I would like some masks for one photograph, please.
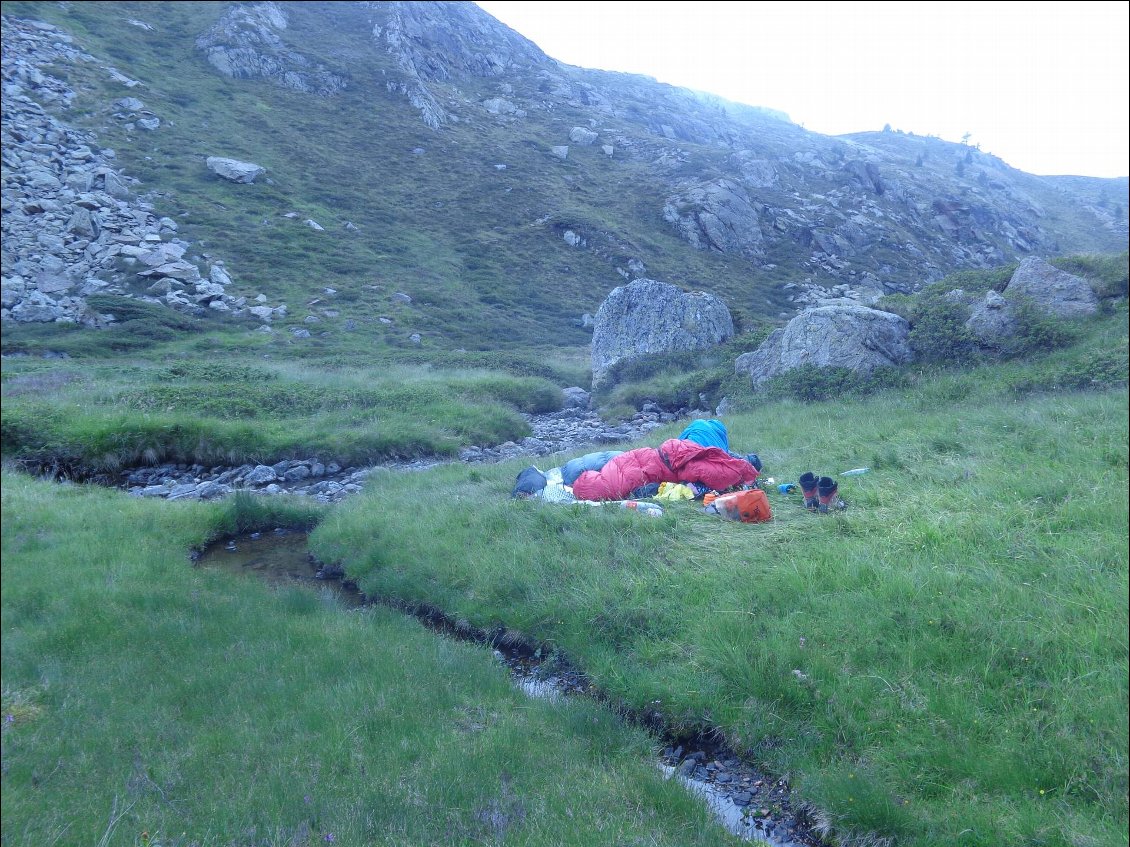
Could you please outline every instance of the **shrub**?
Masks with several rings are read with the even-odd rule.
[[[1104,300],[1126,297],[1128,293],[1130,274],[1128,270],[1128,254],[1125,250],[1122,254],[1113,256],[1099,255],[1077,256],[1053,260],[1051,264],[1063,271],[1084,277],[1090,282],[1097,296]]]
[[[928,363],[963,363],[975,357],[977,353],[976,337],[964,326],[969,316],[967,308],[962,304],[935,297],[920,301],[914,310],[911,320],[912,326],[909,335],[909,343],[918,361]]]
[[[883,296],[875,305],[876,309],[897,315],[903,318],[909,322],[913,317],[915,306],[915,299],[908,295],[902,294],[891,294]]]
[[[1015,302],[1016,333],[1005,344],[1004,353],[1006,357],[1013,358],[1041,352],[1047,352],[1067,346],[1078,340],[1080,332],[1066,320],[1047,315],[1028,299],[1022,299]]]
[[[1017,268],[1016,262],[993,269],[975,270],[964,270],[953,273],[923,289],[920,296],[934,297],[959,288],[971,294],[983,294],[991,290],[1001,293],[1006,288]]]
[[[1101,390],[1123,388],[1128,384],[1128,355],[1126,339],[1120,345],[1112,349],[1087,353],[1072,361],[1032,369],[1029,374],[1011,387],[1013,393],[1019,395],[1037,392],[1049,392],[1079,390]]]

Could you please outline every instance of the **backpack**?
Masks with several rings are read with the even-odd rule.
[[[773,519],[767,495],[763,490],[757,488],[717,495],[706,508],[707,513],[717,514],[725,519],[750,523],[765,522]]]

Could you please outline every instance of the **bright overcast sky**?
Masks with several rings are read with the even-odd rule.
[[[881,129],[888,123],[894,129],[958,142],[968,132],[970,142],[1019,169],[1041,175],[1066,174],[1109,177],[1130,175],[1128,104],[1130,100],[1130,3],[1124,2],[740,2],[583,2],[487,0],[476,4],[564,64],[650,75],[663,82],[713,93],[734,101],[776,109],[811,131],[830,135]]]

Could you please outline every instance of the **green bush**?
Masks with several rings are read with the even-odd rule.
[[[1079,339],[1080,331],[1068,321],[1048,315],[1042,311],[1031,301],[1025,298],[1014,302],[1014,315],[1016,323],[1016,333],[1005,342],[1004,353],[1006,357],[1013,358],[1030,355],[1034,353],[1047,352],[1068,346]]]
[[[1029,374],[1012,386],[1012,391],[1016,396],[1036,392],[1051,392],[1077,390],[1098,390],[1122,388],[1127,386],[1130,367],[1126,338],[1119,345],[1111,349],[1085,353],[1069,361],[1033,367]]]
[[[891,294],[883,296],[875,305],[876,309],[898,315],[909,322],[913,318],[916,300],[912,296],[904,294]]]
[[[976,357],[978,349],[975,336],[964,326],[970,316],[967,307],[957,302],[953,302],[940,297],[931,297],[919,301],[912,314],[909,342],[917,361],[925,363],[946,363],[957,364],[966,363]]]
[[[160,373],[160,377],[165,379],[196,380],[211,382],[266,381],[279,379],[278,374],[262,368],[214,362],[183,362],[164,368]]]
[[[996,268],[983,270],[964,270],[953,273],[923,289],[921,293],[927,297],[940,295],[958,288],[970,294],[983,294],[991,290],[1003,292],[1018,267],[1016,262]]]

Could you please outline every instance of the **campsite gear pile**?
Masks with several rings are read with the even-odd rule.
[[[603,451],[584,454],[544,473],[532,465],[519,473],[511,496],[517,498],[538,498],[555,503],[609,503],[657,517],[665,513],[659,503],[643,502],[650,499],[666,503],[701,500],[704,513],[739,522],[754,523],[772,520],[772,511],[766,491],[759,486],[762,464],[757,454],[738,454],[730,451],[727,430],[720,420],[696,419],[677,438],[665,440],[658,448],[644,447],[626,451]],[[800,489],[805,509],[822,514],[846,508],[835,479],[806,471],[797,482],[776,485],[777,494],[788,496]],[[866,474],[867,468],[857,468],[842,475]],[[769,477],[764,481],[772,487],[776,481]]]

